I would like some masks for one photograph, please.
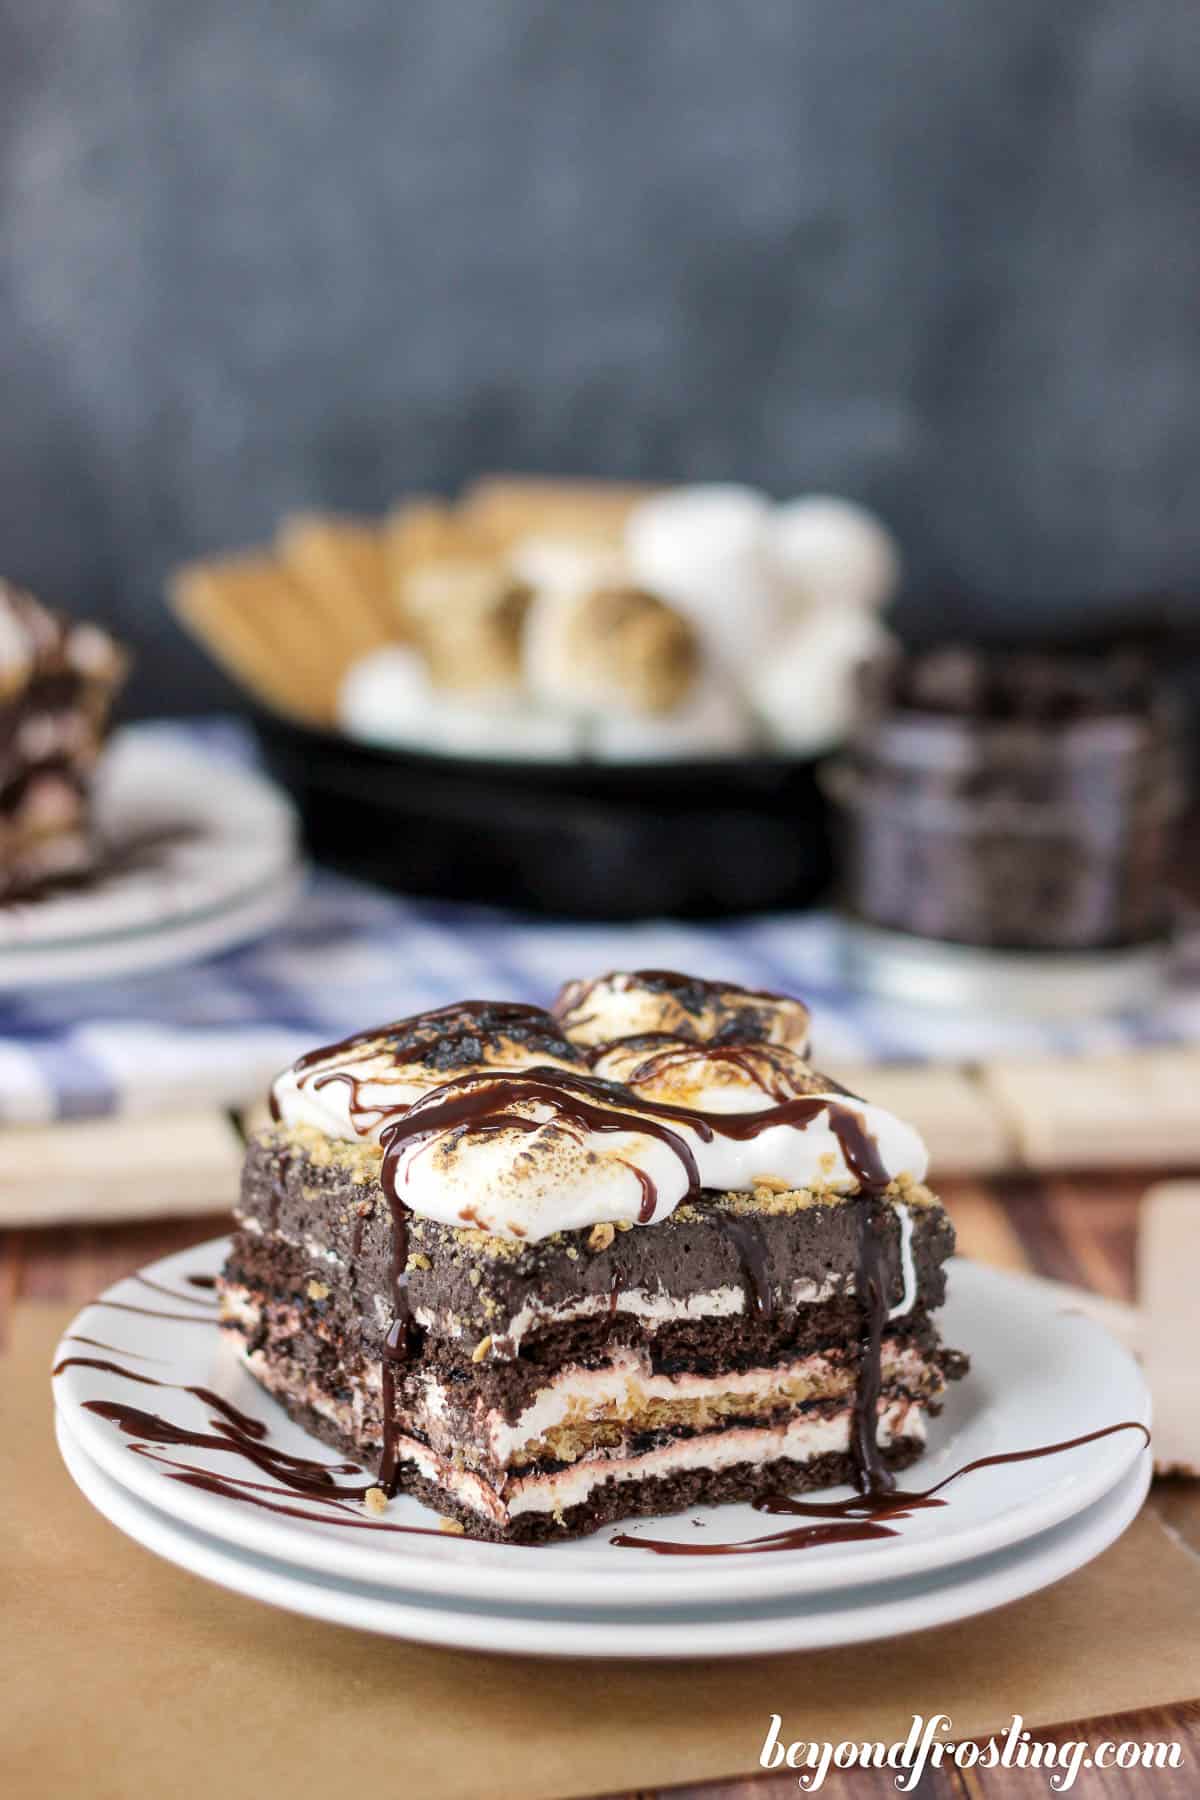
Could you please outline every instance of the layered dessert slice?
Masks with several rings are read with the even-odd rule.
[[[921,1452],[926,1419],[964,1359],[941,1346],[935,1323],[953,1228],[925,1182],[926,1151],[910,1126],[822,1078],[807,1061],[807,1012],[797,1001],[654,971],[568,985],[555,1010],[480,1001],[446,1008],[312,1052],[275,1082],[274,1123],[249,1144],[235,1235],[220,1287],[223,1323],[251,1372],[305,1427],[377,1472],[382,1493],[411,1492],[478,1537],[528,1543],[579,1535],[618,1518],[850,1481],[877,1490]]]
[[[125,672],[125,659],[113,640],[95,625],[67,621],[12,584],[0,580],[0,900],[29,897],[56,882],[88,875],[96,859],[89,815],[90,782],[106,734],[111,704]]]

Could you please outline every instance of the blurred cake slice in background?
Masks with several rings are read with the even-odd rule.
[[[0,901],[30,897],[60,881],[87,876],[97,861],[89,808],[92,776],[107,733],[112,702],[126,672],[126,657],[109,635],[90,623],[75,623],[49,610],[25,590],[0,579]]]

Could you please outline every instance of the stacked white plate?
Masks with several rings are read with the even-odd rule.
[[[214,1437],[212,1404],[178,1388],[206,1387],[266,1427],[272,1449],[333,1464],[339,1459],[286,1418],[219,1341],[212,1293],[203,1285],[224,1259],[224,1239],[163,1260],[117,1285],[78,1316],[57,1355],[79,1359],[54,1377],[63,1460],[83,1492],[110,1521],[153,1552],[234,1591],[313,1617],[401,1638],[490,1651],[559,1656],[650,1658],[733,1656],[881,1639],[957,1620],[1020,1598],[1072,1572],[1108,1546],[1136,1515],[1152,1472],[1140,1424],[1149,1424],[1149,1399],[1137,1365],[1121,1345],[1036,1283],[960,1261],[953,1262],[943,1336],[972,1357],[971,1374],[953,1388],[921,1462],[901,1478],[905,1490],[928,1490],[974,1460],[1060,1444],[1128,1421],[1128,1428],[1034,1459],[993,1463],[958,1476],[937,1496],[946,1503],[893,1522],[896,1536],[778,1551],[747,1547],[736,1554],[666,1555],[610,1542],[616,1534],[710,1551],[804,1523],[727,1505],[607,1529],[585,1540],[537,1548],[484,1544],[464,1537],[347,1529],[345,1520],[371,1517],[348,1504],[338,1525],[313,1516],[322,1510],[228,1451],[147,1443],[85,1403],[115,1401]],[[181,1462],[195,1471],[260,1483],[237,1498],[179,1478]],[[391,1505],[385,1522],[436,1530],[437,1516],[408,1498]],[[91,1364],[117,1363],[142,1382]]]
[[[93,880],[22,903],[13,901],[0,910],[0,992],[68,982],[117,979],[214,955],[269,930],[288,913],[302,883],[297,820],[289,801],[262,776],[210,751],[182,743],[167,731],[152,725],[127,727],[116,733],[98,769],[93,796],[94,824],[105,851]]]

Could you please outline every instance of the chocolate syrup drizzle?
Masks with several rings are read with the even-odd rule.
[[[881,1384],[881,1343],[887,1319],[886,1240],[890,1214],[879,1200],[891,1180],[860,1112],[827,1096],[799,1096],[753,1113],[708,1112],[632,1097],[622,1085],[568,1070],[539,1066],[525,1071],[465,1073],[417,1100],[379,1132],[383,1155],[381,1181],[393,1218],[393,1286],[397,1310],[383,1358],[384,1450],[379,1482],[391,1493],[398,1478],[394,1408],[396,1365],[406,1359],[413,1336],[405,1270],[408,1247],[407,1211],[397,1184],[400,1153],[441,1134],[465,1128],[479,1134],[539,1131],[550,1120],[579,1132],[640,1132],[660,1140],[677,1156],[687,1174],[689,1200],[700,1194],[699,1168],[692,1147],[674,1126],[685,1123],[706,1143],[717,1135],[748,1142],[775,1125],[805,1126],[826,1113],[849,1168],[858,1181],[858,1290],[863,1306],[859,1377],[855,1397],[852,1443],[856,1478],[863,1491],[885,1491],[893,1483],[877,1445],[877,1413]],[[754,1312],[768,1317],[774,1304],[762,1241],[753,1221],[723,1213],[722,1226],[737,1244]],[[637,1170],[642,1186],[641,1223],[652,1219],[659,1195],[649,1175]],[[518,1108],[536,1102],[540,1116],[529,1118]]]
[[[132,1277],[138,1284],[160,1295],[172,1300],[205,1308],[214,1308],[217,1304],[216,1299],[203,1298],[199,1295],[190,1295],[164,1285],[139,1272]],[[215,1287],[215,1278],[188,1278],[190,1284],[198,1285],[207,1280]]]
[[[191,1324],[214,1327],[220,1322],[215,1308],[205,1308],[201,1311],[188,1314],[171,1312],[103,1298],[98,1298],[88,1303],[90,1307],[102,1308],[141,1316]]]
[[[268,1444],[269,1426],[245,1413],[209,1388],[163,1381],[100,1358],[69,1356],[58,1361],[52,1372],[55,1377],[73,1366],[94,1368],[143,1385],[187,1393],[221,1416],[209,1420],[210,1432],[196,1431],[156,1414],[112,1400],[82,1401],[83,1408],[107,1420],[131,1440],[129,1450],[161,1466],[168,1478],[251,1506],[323,1524],[412,1535],[442,1536],[436,1528],[412,1527],[363,1517],[349,1506],[364,1499],[374,1482],[342,1487],[334,1477],[362,1473],[355,1463],[326,1463],[285,1452]],[[214,1471],[161,1454],[162,1449],[178,1447],[224,1453],[240,1458],[271,1478],[274,1486]],[[322,1506],[318,1512],[286,1503],[291,1495]]]
[[[761,1319],[773,1318],[776,1310],[774,1290],[769,1278],[767,1251],[760,1222],[752,1217],[724,1213],[720,1215],[721,1229],[732,1241],[739,1257],[747,1293],[754,1316]]]
[[[54,1365],[54,1377],[73,1366],[97,1369],[145,1386],[186,1393],[221,1416],[208,1421],[211,1431],[195,1431],[154,1413],[110,1400],[83,1401],[83,1408],[109,1421],[131,1441],[129,1450],[161,1466],[167,1478],[258,1508],[321,1524],[410,1535],[442,1536],[439,1530],[365,1518],[349,1507],[364,1500],[373,1482],[343,1487],[334,1477],[362,1474],[355,1462],[327,1463],[281,1451],[269,1444],[269,1427],[205,1386],[167,1382],[101,1358],[67,1356]],[[925,1490],[864,1493],[840,1501],[811,1502],[780,1494],[763,1496],[752,1503],[758,1511],[802,1517],[812,1523],[730,1543],[686,1543],[616,1534],[608,1541],[616,1547],[638,1549],[665,1556],[706,1556],[756,1554],[812,1548],[835,1543],[896,1537],[894,1525],[920,1510],[947,1504],[937,1496],[950,1484],[979,1469],[1052,1456],[1128,1429],[1140,1431],[1148,1445],[1151,1434],[1141,1422],[1127,1420],[1058,1443],[975,1458]],[[229,1473],[218,1473],[161,1453],[174,1448],[200,1449],[239,1457],[270,1478],[272,1485]],[[310,1501],[310,1508],[289,1504],[292,1497]]]
[[[653,1080],[673,1069],[703,1062],[736,1068],[770,1101],[780,1103],[792,1097],[793,1088],[788,1070],[780,1065],[787,1059],[799,1060],[795,1052],[774,1045],[682,1040],[673,1032],[654,1032],[606,1042],[589,1049],[586,1057],[593,1068],[616,1049],[632,1050],[636,1053],[646,1052],[623,1077],[626,1086]]]
[[[536,1132],[551,1122],[576,1133],[642,1133],[663,1143],[684,1167],[689,1201],[702,1191],[693,1147],[676,1127],[684,1124],[706,1143],[718,1135],[743,1143],[778,1125],[804,1128],[824,1113],[859,1186],[858,1288],[864,1312],[853,1434],[855,1476],[863,1490],[885,1489],[892,1481],[878,1452],[877,1429],[882,1334],[887,1320],[885,1239],[888,1216],[878,1199],[890,1182],[875,1141],[855,1107],[825,1095],[782,1098],[767,1108],[747,1113],[708,1112],[635,1096],[623,1085],[552,1063],[514,1071],[461,1067],[484,1059],[486,1038],[501,1031],[519,1046],[583,1063],[584,1057],[543,1010],[520,1003],[468,1001],[433,1011],[399,1027],[366,1030],[303,1056],[293,1067],[299,1085],[337,1082],[349,1087],[351,1117],[380,1109],[362,1107],[360,1080],[351,1069],[328,1069],[337,1057],[367,1061],[385,1044],[446,1079],[386,1122],[378,1133],[383,1155],[379,1180],[391,1211],[394,1318],[382,1354],[383,1445],[379,1481],[390,1495],[397,1487],[399,1472],[395,1399],[398,1370],[409,1358],[419,1338],[407,1291],[408,1209],[398,1188],[398,1165],[402,1152],[444,1133]],[[753,1312],[769,1317],[775,1305],[762,1242],[753,1222],[723,1213],[721,1224],[736,1244]],[[699,1042],[686,1053],[737,1063],[761,1086],[763,1053],[735,1042]],[[641,1189],[639,1223],[649,1223],[657,1210],[658,1190],[647,1172],[633,1168]],[[690,981],[669,971],[643,971],[640,978],[678,989]],[[719,984],[690,984],[697,994],[723,992]],[[534,1102],[539,1116],[529,1118],[520,1108]],[[674,1044],[659,1056],[684,1054]]]
[[[968,1462],[926,1490],[906,1491],[894,1488],[863,1492],[840,1501],[809,1502],[781,1494],[764,1495],[751,1502],[756,1511],[830,1522],[814,1523],[728,1543],[679,1542],[617,1534],[608,1541],[616,1547],[645,1550],[661,1556],[714,1556],[770,1553],[820,1547],[835,1543],[897,1537],[893,1523],[909,1518],[913,1512],[948,1504],[935,1496],[956,1480],[982,1468],[1049,1457],[1126,1430],[1141,1431],[1148,1446],[1151,1432],[1139,1421],[1126,1420],[1071,1439],[1030,1449],[989,1455]]]

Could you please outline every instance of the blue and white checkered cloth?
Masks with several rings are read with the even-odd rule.
[[[612,968],[673,967],[804,996],[814,1012],[813,1040],[818,1062],[834,1067],[864,1061],[969,1061],[996,1055],[1097,1053],[1140,1045],[1200,1042],[1200,959],[1189,958],[1169,1000],[1153,1012],[1063,1023],[958,1015],[899,1007],[847,990],[839,979],[836,922],[826,913],[772,915],[705,925],[658,921],[629,925],[550,923],[481,908],[406,900],[318,870],[287,923],[263,939],[196,965],[141,976],[0,997],[0,1121],[33,1122],[122,1112],[242,1105],[262,1096],[274,1074],[303,1051],[369,1025],[466,997],[522,998],[547,1004],[563,979]],[[189,741],[244,759],[248,743],[236,731],[180,727]]]

